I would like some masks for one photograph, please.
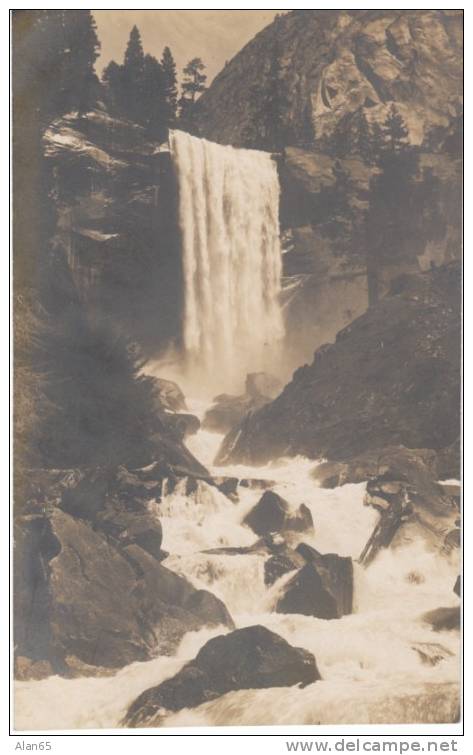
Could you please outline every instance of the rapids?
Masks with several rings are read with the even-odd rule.
[[[214,555],[201,552],[212,547],[250,545],[256,538],[240,521],[261,495],[261,490],[240,487],[237,505],[203,482],[194,495],[186,497],[180,485],[157,506],[163,527],[163,546],[170,554],[164,565],[187,577],[196,587],[209,589],[224,600],[238,628],[259,623],[280,634],[292,644],[313,651],[323,680],[303,689],[295,687],[231,692],[198,708],[169,715],[163,726],[278,724],[413,723],[455,721],[459,704],[459,645],[457,632],[434,632],[419,619],[424,611],[459,603],[452,589],[459,569],[454,555],[442,557],[417,543],[381,553],[366,570],[355,563],[354,613],[339,620],[326,621],[306,616],[278,614],[271,612],[286,575],[268,589],[263,582],[264,555]],[[187,633],[174,657],[162,657],[143,663],[135,663],[108,677],[68,679],[53,677],[39,681],[16,682],[16,729],[116,728],[130,703],[143,691],[174,675],[209,638],[228,630],[217,628]],[[376,511],[363,505],[365,484],[347,485],[331,490],[319,489],[309,475],[315,462],[302,458],[279,461],[263,468],[225,467],[211,472],[241,478],[254,477],[272,480],[274,489],[295,507],[303,502],[310,507],[316,527],[313,536],[297,536],[320,550],[358,557],[378,517]],[[202,430],[187,443],[200,460],[209,464],[222,437]],[[416,647],[443,657],[437,665],[424,664]]]

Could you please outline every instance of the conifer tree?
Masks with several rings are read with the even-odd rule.
[[[177,113],[178,92],[177,85],[177,78],[176,65],[170,49],[167,45],[164,49],[161,61],[163,88],[163,96],[165,112],[165,122],[168,127],[172,128],[175,124]]]
[[[140,33],[135,24],[131,30],[129,39],[125,53],[123,67],[123,93],[124,101],[127,105],[129,115],[130,119],[140,123],[143,119],[144,81],[145,58]]]
[[[197,98],[206,88],[205,84],[207,77],[204,72],[205,66],[200,58],[194,58],[183,68],[183,81],[181,91],[181,97],[179,101],[179,119],[183,126],[188,129],[193,129],[193,124],[192,111]]]

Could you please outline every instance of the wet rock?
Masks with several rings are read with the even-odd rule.
[[[288,550],[282,553],[271,556],[264,564],[264,579],[265,585],[269,586],[273,584],[282,576],[303,566],[305,562],[303,558],[296,553],[297,552]]]
[[[222,625],[232,629],[236,628],[234,622],[223,602],[210,592],[203,590],[197,590],[189,595],[189,596],[184,602],[183,607],[194,615],[200,617],[206,626],[215,626]]]
[[[278,600],[275,611],[279,613],[300,614],[325,619],[337,619],[342,615],[339,611],[335,597],[326,584],[320,571],[313,563],[307,563],[303,568],[299,570],[285,586],[282,597]]]
[[[274,532],[279,532],[283,530],[288,517],[289,507],[288,503],[280,496],[272,491],[266,491],[256,505],[244,518],[243,523],[249,527],[257,534],[261,536]]]
[[[158,654],[174,652],[185,632],[222,623],[233,628],[233,623],[224,605],[216,597],[205,591],[197,591],[188,581],[161,565],[155,556],[159,555],[160,529],[150,530],[148,521],[141,521],[139,517],[113,524],[127,527],[111,535],[95,530],[85,521],[73,517],[56,508],[47,515],[30,515],[17,518],[15,532],[15,643],[17,656],[31,659],[32,663],[49,662],[55,674],[71,675],[67,658],[74,657],[80,663],[93,667],[118,668],[138,660],[146,660]]]
[[[460,630],[460,606],[457,607],[445,607],[437,608],[422,615],[422,620],[430,625],[434,631],[445,631]]]
[[[283,498],[273,491],[267,490],[263,495],[260,500],[246,516],[243,521],[243,524],[247,525],[257,534],[261,536],[287,531],[294,531],[299,532],[314,528],[313,527],[312,515],[308,507],[302,504],[294,514],[290,513],[289,505]]]
[[[130,707],[122,724],[129,727],[157,725],[167,712],[194,707],[234,690],[264,688],[310,684],[320,679],[314,656],[305,650],[291,646],[281,637],[262,626],[251,626],[214,638],[205,644],[196,657],[173,677],[141,694]]]

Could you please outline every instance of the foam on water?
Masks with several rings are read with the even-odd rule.
[[[458,634],[450,632],[435,633],[419,618],[426,611],[459,603],[452,589],[458,570],[456,554],[441,556],[420,542],[380,553],[367,570],[355,563],[354,614],[332,621],[270,612],[289,574],[268,589],[264,584],[264,554],[230,555],[201,553],[206,549],[225,546],[249,546],[257,539],[241,520],[259,498],[262,490],[240,487],[237,505],[204,482],[195,493],[186,497],[183,482],[156,507],[163,525],[163,547],[171,553],[164,564],[187,578],[197,587],[211,590],[226,603],[238,627],[261,623],[294,645],[313,651],[323,680],[304,689],[241,690],[191,710],[168,716],[165,726],[326,723],[427,722],[453,721],[458,710]],[[210,637],[228,630],[220,628],[187,634],[174,657],[133,664],[110,677],[67,680],[58,677],[16,684],[16,728],[58,728],[117,727],[128,705],[144,690],[173,675]],[[241,466],[212,468],[212,473],[244,479],[253,477],[274,481],[273,489],[285,498],[294,510],[303,502],[311,509],[315,525],[314,534],[297,536],[320,550],[358,557],[377,520],[377,511],[362,504],[366,484],[348,485],[331,490],[319,489],[311,476],[314,461],[298,457],[258,468]],[[222,436],[201,431],[188,443],[195,455],[209,465]],[[443,658],[436,666],[426,665],[416,647],[433,648]]]

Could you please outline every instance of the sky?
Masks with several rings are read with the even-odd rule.
[[[170,47],[179,70],[193,57],[201,57],[207,67],[208,83],[239,50],[262,29],[271,22],[279,10],[95,10],[93,14],[97,24],[98,35],[101,42],[101,54],[96,63],[96,70],[99,75],[111,59],[121,64],[131,28],[136,24],[140,31],[145,53],[149,53],[160,59],[165,45]]]

